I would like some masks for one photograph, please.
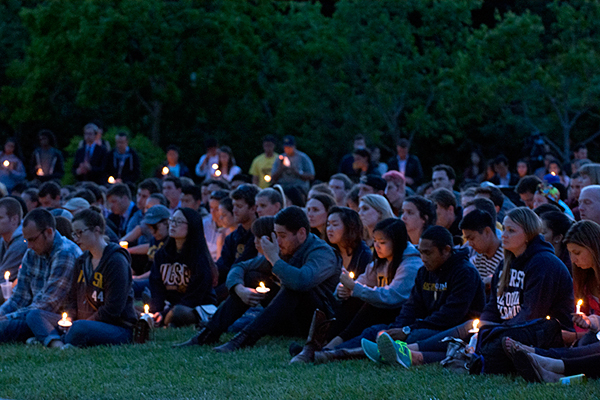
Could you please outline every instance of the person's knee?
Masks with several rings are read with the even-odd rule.
[[[165,319],[165,325],[176,327],[179,327],[191,325],[198,323],[199,319],[198,313],[192,308],[186,306],[180,305],[176,305],[170,310]]]
[[[31,326],[37,324],[38,324],[41,319],[41,311],[37,309],[33,309],[27,313],[26,318],[25,318],[28,325]]]

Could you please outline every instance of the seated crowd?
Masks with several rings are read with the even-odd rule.
[[[147,339],[138,332],[150,321],[153,327],[197,326],[197,334],[174,347],[213,345],[216,352],[225,353],[253,345],[266,335],[307,336],[306,344],[290,344],[291,363],[317,363],[360,358],[407,368],[447,360],[448,337],[468,343],[467,352],[477,354],[484,333],[506,328],[513,334],[539,320],[553,320],[559,330],[561,347],[549,347],[540,341],[518,341],[508,335],[499,338],[499,355],[527,380],[554,382],[567,375],[600,376],[600,190],[600,165],[588,161],[585,146],[577,147],[568,174],[552,156],[545,157],[543,166],[529,174],[528,160],[519,160],[515,173],[510,173],[507,157],[498,156],[484,168],[481,152],[473,151],[460,188],[453,166],[435,165],[428,184],[418,157],[410,153],[407,139],[397,140],[397,154],[386,163],[379,163],[378,149],[368,149],[363,136],[355,137],[353,152],[342,158],[339,171],[324,183],[314,182],[315,168],[309,156],[297,149],[294,136],[283,138],[283,154],[275,153],[276,138],[268,136],[263,139],[264,152],[254,160],[247,176],[236,164],[232,149],[208,138],[205,152],[193,171],[202,183],[195,185],[175,146],[167,147],[166,162],[157,169],[156,176],[141,180],[140,157],[129,146],[127,133],[117,133],[114,150],[103,138],[100,123],[89,123],[74,158],[73,173],[79,183],[62,187],[63,159],[49,130],[39,132],[40,147],[31,155],[30,181],[13,139],[8,139],[0,156],[0,271],[5,276],[0,301],[0,342],[24,342],[59,348],[128,343]],[[223,333],[236,332],[228,342],[220,343]]]

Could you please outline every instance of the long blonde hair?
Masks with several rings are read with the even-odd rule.
[[[575,223],[569,230],[566,235],[564,241],[565,244],[574,244],[582,247],[586,249],[591,253],[593,260],[593,265],[591,269],[582,269],[574,264],[572,269],[573,271],[574,291],[577,298],[582,298],[591,292],[587,289],[593,285],[597,285],[600,281],[600,225],[592,221],[585,220]]]
[[[377,194],[368,194],[359,199],[359,203],[363,202],[370,207],[376,210],[380,216],[378,222],[382,221],[388,218],[395,218],[394,214],[388,201],[385,197]],[[371,234],[368,230],[366,226],[364,226],[363,238],[368,241],[371,239]]]
[[[506,216],[522,228],[526,237],[526,243],[528,243],[540,234],[542,230],[542,221],[533,211],[526,207],[521,207],[511,210]],[[502,295],[510,280],[510,267],[516,257],[511,251],[504,249],[504,261],[502,273],[500,279],[498,290],[498,296]]]

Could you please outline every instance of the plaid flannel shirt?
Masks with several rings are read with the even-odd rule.
[[[77,245],[55,231],[53,246],[49,254],[40,256],[32,250],[28,249],[23,259],[22,265],[18,274],[18,282],[10,299],[0,307],[0,315],[9,318],[23,318],[31,309],[37,309],[57,313],[63,304],[71,287],[75,261],[83,253]]]

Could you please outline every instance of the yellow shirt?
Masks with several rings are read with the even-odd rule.
[[[265,188],[269,187],[270,183],[265,180],[265,176],[269,176],[268,180],[270,181],[270,176],[272,167],[279,154],[273,153],[273,157],[267,158],[264,153],[255,158],[252,163],[249,172],[253,176],[257,176],[259,180],[258,184],[260,188]]]

